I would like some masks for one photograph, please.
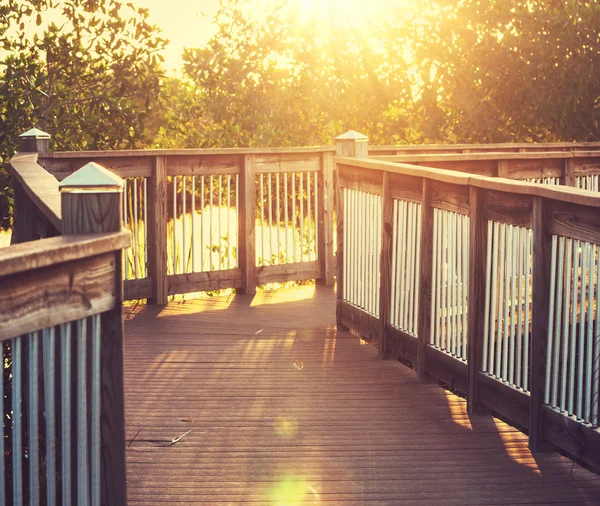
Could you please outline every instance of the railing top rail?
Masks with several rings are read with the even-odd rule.
[[[567,159],[593,157],[600,157],[599,151],[549,151],[527,152],[499,152],[465,153],[410,154],[396,155],[376,155],[375,158],[386,161],[397,162],[417,162],[440,161],[470,161],[493,160],[524,160],[547,159]]]
[[[125,230],[119,232],[98,234],[62,236],[16,244],[5,249],[0,259],[0,276],[4,276],[16,274],[61,263],[73,261],[129,247],[130,241],[130,233]]]
[[[61,200],[58,180],[37,163],[38,157],[38,153],[17,153],[11,158],[10,163],[14,177],[19,181],[27,195],[55,228],[60,231],[62,226],[62,221]]]
[[[497,177],[482,176],[463,172],[419,166],[403,163],[396,163],[370,158],[360,158],[334,157],[334,162],[339,165],[389,172],[402,175],[425,178],[465,186],[472,186],[484,189],[526,195],[537,196],[565,202],[593,207],[600,207],[600,196],[598,192],[588,191],[573,187],[545,185],[537,184]]]
[[[436,151],[440,151],[452,149],[468,149],[473,150],[496,149],[532,149],[573,148],[600,147],[600,142],[592,141],[594,142],[565,142],[543,143],[511,143],[469,144],[429,144],[369,145],[369,151],[387,151],[391,150],[404,151],[421,151],[425,150]]]
[[[144,157],[167,156],[211,155],[229,155],[262,154],[266,155],[273,154],[298,153],[310,153],[333,152],[335,148],[328,146],[313,146],[309,147],[295,147],[235,148],[193,149],[144,149],[122,150],[80,151],[60,151],[41,153],[40,158],[48,159],[55,158],[61,159],[74,158],[100,158],[123,157]]]

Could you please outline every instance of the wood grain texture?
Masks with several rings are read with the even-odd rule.
[[[123,210],[122,194],[120,192],[91,194],[87,193],[68,193],[62,192],[62,233],[66,235],[79,234],[102,233],[120,230]]]
[[[414,372],[397,362],[378,360],[377,350],[335,327],[335,292],[330,288],[309,286],[274,292],[259,292],[254,296],[215,297],[181,303],[172,302],[160,309],[150,306],[126,306],[125,387],[126,391],[128,498],[130,506],[175,504],[272,504],[288,490],[292,498],[304,497],[306,502],[359,505],[434,505],[595,504],[600,498],[600,478],[554,452],[533,456],[527,448],[527,437],[503,422],[488,415],[469,418],[464,400],[435,385],[417,384]],[[171,447],[159,445],[190,430],[189,434]]]
[[[393,199],[404,200],[411,202],[422,203],[422,190],[423,186],[421,178],[410,177],[391,173],[387,173],[389,178],[391,196]]]
[[[431,182],[424,178],[422,191],[423,199],[421,210],[421,243],[420,248],[421,256],[420,260],[419,287],[418,343],[417,346],[417,359],[416,368],[418,381],[427,382],[427,363],[426,349],[430,334],[430,322],[432,287],[433,230],[433,208],[431,205]]]
[[[500,381],[480,372],[477,379],[479,387],[479,399],[482,405],[490,409],[504,418],[509,420],[518,427],[527,430],[530,424],[529,410],[530,408],[530,396],[526,393]]]
[[[296,172],[310,172],[319,171],[321,167],[321,157],[319,153],[283,153],[279,154],[257,154],[255,158],[256,173]]]
[[[129,300],[152,299],[153,295],[153,279],[147,277],[145,278],[124,280],[124,300]]]
[[[470,206],[469,270],[468,275],[469,285],[468,300],[468,326],[467,330],[468,342],[468,381],[467,402],[469,414],[473,414],[477,412],[479,404],[479,394],[478,375],[482,368],[483,341],[484,331],[485,295],[487,232],[487,219],[485,215],[483,203],[485,198],[481,190],[471,187],[469,200]]]
[[[400,359],[405,362],[409,362],[414,366],[417,362],[417,338],[402,331],[390,325],[387,325],[386,330],[387,345],[386,358],[393,359]]]
[[[322,277],[322,267],[320,261],[312,261],[308,262],[261,266],[256,269],[257,284],[262,285],[274,282],[283,282],[295,280],[308,280],[317,279]]]
[[[458,391],[463,394],[466,394],[468,389],[468,367],[466,363],[428,344],[425,349],[426,361],[426,374],[444,383],[453,391]]]
[[[221,154],[223,155],[189,155],[167,156],[167,174],[170,176],[212,175],[235,174],[240,174],[243,161],[243,155]]]
[[[471,190],[477,189],[481,193],[482,207],[481,211],[485,220],[490,220],[522,227],[532,228],[533,197],[529,196],[495,191],[486,191],[471,187]]]
[[[337,305],[340,316],[340,322],[344,327],[357,333],[364,339],[378,344],[381,339],[381,331],[379,319],[345,301],[338,300]]]
[[[595,149],[600,148],[600,142],[554,142],[552,143],[496,143],[474,144],[426,144],[404,145],[393,145],[369,146],[369,151],[370,155],[388,151],[398,152],[400,151],[408,153],[415,152],[428,153],[445,152],[449,153],[467,150],[471,152],[528,152],[569,150],[567,151]]]
[[[574,239],[590,242],[594,244],[600,244],[600,220],[598,220],[598,212],[596,209],[562,202],[544,200],[544,220],[549,233]]]
[[[336,254],[336,290],[338,303],[336,306],[336,319],[337,325],[342,325],[341,320],[341,307],[340,303],[343,301],[344,287],[345,282],[344,277],[344,229],[345,225],[344,190],[339,181],[339,165],[337,169],[336,188],[336,209],[337,213],[336,218],[337,249]]]
[[[326,285],[333,285],[335,274],[333,246],[334,222],[334,175],[333,154],[330,152],[325,152],[321,154],[321,167],[320,176],[318,180],[318,186],[319,204],[317,220],[319,242],[318,246],[318,257],[322,266],[322,277],[316,282]]]
[[[222,271],[200,272],[172,275],[167,276],[168,294],[171,295],[231,288],[240,288],[242,285],[242,269],[231,269]]]
[[[380,172],[360,170],[352,167],[338,164],[337,169],[338,184],[345,188],[351,189],[377,195],[383,195],[382,173]]]
[[[37,163],[38,157],[38,153],[17,153],[11,158],[10,162],[11,172],[29,198],[37,209],[45,216],[55,229],[61,231],[61,199],[58,187],[58,182],[56,178]]]
[[[0,340],[4,340],[41,329],[93,315],[113,308],[116,303],[115,288],[116,267],[115,262],[115,252],[110,252],[87,258],[79,259],[5,276],[1,279],[0,304],[3,309],[0,313]]]
[[[575,163],[575,159],[565,159],[564,162],[564,169],[563,183],[564,185],[573,187],[576,186]],[[600,169],[600,160],[598,160],[599,164]]]
[[[249,154],[244,156],[244,161],[243,172],[240,178],[240,191],[239,196],[240,202],[238,226],[239,226],[238,235],[238,256],[242,273],[242,286],[239,293],[252,294],[256,292],[257,279],[256,262],[256,237],[255,233],[256,223],[256,202],[255,179],[256,175],[255,160],[255,155]]]
[[[74,261],[128,247],[130,242],[130,234],[124,230],[116,233],[97,234],[74,236],[62,236],[14,245],[7,249],[3,249],[0,258],[0,276],[22,273],[31,270],[49,267],[55,264]]]
[[[431,193],[430,198],[431,206],[440,209],[465,215],[469,215],[469,187],[456,185],[431,180],[429,184]]]
[[[533,215],[533,243],[532,266],[532,288],[533,296],[532,319],[530,383],[530,410],[529,447],[534,451],[540,449],[543,435],[541,413],[544,400],[544,394],[546,367],[546,358],[548,335],[549,291],[551,256],[551,232],[544,217],[546,213],[545,207],[548,203],[537,196],[534,200]]]
[[[380,260],[380,279],[379,302],[379,322],[380,326],[379,357],[385,359],[388,349],[387,336],[386,331],[389,321],[392,286],[392,278],[391,269],[392,263],[393,215],[393,200],[391,194],[391,185],[388,173],[384,173],[383,178],[382,229]]]
[[[153,288],[150,303],[166,305],[168,292],[167,285],[167,203],[167,162],[166,157],[155,157],[152,176],[148,182],[148,246],[148,277],[153,279]]]

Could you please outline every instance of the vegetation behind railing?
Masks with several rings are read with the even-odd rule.
[[[338,181],[338,252],[337,269],[338,299],[337,322],[378,343],[381,356],[398,358],[415,366],[419,380],[432,377],[467,395],[469,412],[477,412],[481,405],[493,410],[528,432],[531,448],[538,449],[544,439],[599,469],[600,432],[598,428],[598,406],[600,387],[600,318],[597,313],[600,296],[600,229],[597,218],[600,197],[597,193],[457,172],[459,162],[467,165],[473,161],[457,161],[453,171],[366,158],[337,157],[336,162]],[[559,160],[557,167],[572,170],[580,159],[577,152],[561,158],[539,154],[541,160]],[[597,165],[586,168],[586,177],[597,174]],[[373,242],[372,228],[382,231],[380,240]]]

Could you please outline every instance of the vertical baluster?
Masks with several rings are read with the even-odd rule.
[[[304,202],[303,173],[299,171],[299,220],[300,242],[300,262],[304,262]]]
[[[511,225],[511,233],[512,237],[511,244],[511,279],[510,308],[510,337],[508,363],[508,382],[514,386],[515,345],[515,330],[517,319],[516,313],[518,305],[517,292],[517,267],[519,260],[518,235],[518,227]]]
[[[312,261],[311,255],[312,243],[313,245],[312,236],[311,201],[311,173],[307,171],[306,175],[307,181],[307,227],[306,225],[307,232],[307,241],[308,257],[308,261]]]
[[[313,174],[314,186],[314,195],[313,218],[314,233],[315,241],[314,239],[315,249],[315,259],[320,260],[318,253],[319,251],[319,202],[318,197],[319,177],[319,173],[315,171]]]
[[[78,490],[77,497],[77,502],[78,506],[86,506],[89,504],[88,486],[88,462],[87,443],[88,439],[87,422],[87,396],[86,373],[87,320],[83,319],[77,322],[77,486]]]
[[[399,296],[398,300],[399,328],[406,330],[406,323],[404,311],[404,307],[406,295],[406,278],[407,274],[406,265],[408,221],[407,214],[407,202],[403,200],[400,203],[400,216],[399,223],[401,224],[401,228],[399,242],[400,251],[399,268]]]
[[[188,273],[188,263],[187,240],[187,222],[186,224],[187,216],[187,176],[183,175],[182,178],[182,242],[181,265],[181,273]]]
[[[595,293],[596,309],[594,323],[593,362],[592,393],[592,417],[591,422],[594,427],[598,427],[599,396],[600,378],[600,246],[594,246],[595,260]]]
[[[222,231],[222,216],[223,212],[222,203],[222,189],[223,185],[222,178],[222,174],[219,174],[218,179],[218,208],[217,212],[218,216],[218,227],[217,250],[218,264],[216,270],[223,270],[222,247],[222,242],[223,238]]]
[[[488,372],[491,374],[496,375],[495,366],[495,350],[496,342],[495,335],[500,325],[498,319],[498,290],[499,270],[500,236],[500,225],[498,222],[494,222],[493,227],[493,255],[491,277],[492,275],[492,285],[491,294],[492,298],[491,315],[490,335],[489,338],[489,363]]]
[[[101,373],[100,369],[101,337],[101,320],[100,315],[95,315],[91,317],[91,423],[91,506],[100,506],[100,494],[101,488],[100,478],[101,474],[100,463],[101,456],[100,452],[101,440],[100,426],[101,410]]]
[[[345,256],[344,262],[344,267],[346,270],[346,276],[344,279],[344,285],[347,290],[346,299],[347,300],[353,303],[353,278],[355,271],[354,272],[353,257],[354,253],[353,248],[354,227],[353,216],[353,190],[349,189],[344,189],[344,193],[346,197],[346,201],[344,207],[346,214],[344,221],[345,230],[343,235],[346,242],[344,245],[343,251]],[[347,287],[345,281],[348,280]]]
[[[580,284],[579,326],[578,343],[578,354],[577,383],[576,414],[578,418],[583,419],[583,380],[584,376],[585,330],[585,306],[586,284],[586,276],[585,269],[587,262],[587,242],[581,241],[581,259],[580,263],[581,267]]]
[[[206,203],[205,198],[205,177],[203,174],[201,177],[201,189],[200,193],[201,197],[201,216],[200,239],[200,253],[201,267],[201,271],[205,271],[205,264],[204,259],[205,255],[204,240],[204,232],[206,223],[205,216]]]
[[[347,188],[348,197],[349,225],[349,233],[343,235],[348,237],[348,246],[345,250],[348,254],[349,263],[348,264],[348,277],[350,280],[348,295],[348,299],[352,304],[356,305],[355,288],[355,281],[357,273],[355,241],[356,231],[355,209],[356,203],[356,191]],[[293,216],[294,226],[294,232],[295,230],[295,216]]]
[[[443,291],[444,324],[444,331],[443,335],[444,341],[442,345],[443,349],[447,351],[450,347],[451,330],[450,327],[450,247],[449,224],[449,211],[441,211],[442,217],[442,227],[441,232],[443,236],[443,264],[445,268]]]
[[[565,249],[566,265],[564,276],[564,281],[565,289],[563,301],[563,318],[562,341],[563,343],[561,352],[562,356],[562,360],[561,377],[560,381],[561,387],[560,404],[557,405],[563,410],[566,410],[567,404],[568,360],[570,348],[569,343],[569,313],[571,294],[570,296],[571,286],[571,281],[572,239],[566,239]]]
[[[296,262],[296,197],[296,190],[295,173],[293,172],[291,173],[292,195],[292,220],[293,226],[292,235],[293,257],[293,262]],[[355,204],[355,190],[350,190],[351,192],[349,196],[351,201],[350,206],[352,209]],[[350,229],[353,230],[355,225],[353,220],[353,228]],[[354,210],[350,213],[354,216]]]
[[[468,358],[468,341],[470,337],[468,334],[468,303],[469,281],[469,264],[470,240],[470,217],[466,215],[462,217],[464,221],[463,228],[464,231],[463,236],[464,245],[463,243],[463,305],[462,304],[463,312],[463,357],[466,361]]]
[[[71,324],[62,324],[60,328],[61,377],[61,456],[62,506],[71,506],[71,395],[71,372],[72,368],[71,349]]]
[[[196,176],[192,174],[191,179],[191,234],[190,238],[191,246],[191,271],[196,273],[195,247],[196,237],[196,212],[195,208],[196,202]]]
[[[523,313],[526,309],[524,301],[525,296],[524,283],[525,242],[524,238],[524,234],[527,233],[525,227],[518,227],[518,239],[519,243],[518,248],[519,261],[518,264],[518,292],[517,296],[518,304],[517,327],[516,345],[515,384],[518,387],[522,387],[522,383],[521,379],[522,373],[522,352],[523,340],[522,336],[524,331],[523,326]]]
[[[356,244],[355,248],[357,261],[357,272],[358,274],[356,279],[357,299],[357,305],[362,308],[363,306],[363,298],[364,278],[363,265],[364,251],[362,218],[364,218],[364,196],[363,192],[358,191],[356,192],[357,206],[355,217],[357,225],[356,238]]]
[[[592,421],[591,413],[592,397],[591,399],[592,385],[593,355],[593,327],[594,285],[595,246],[589,243],[588,250],[588,263],[587,267],[588,271],[587,284],[588,289],[587,296],[587,314],[586,339],[586,370],[585,387],[586,397],[584,419],[588,422]]]
[[[434,220],[434,235],[436,238],[437,245],[434,256],[435,256],[437,265],[437,277],[438,281],[435,287],[436,292],[435,294],[437,318],[436,319],[436,328],[435,345],[437,348],[441,348],[441,337],[443,329],[443,323],[444,311],[442,307],[443,297],[442,299],[443,282],[444,276],[442,267],[443,239],[442,214],[441,210],[433,208]]]
[[[433,231],[432,254],[432,301],[430,315],[431,322],[430,329],[430,344],[437,346],[439,346],[438,320],[439,316],[439,305],[437,301],[439,300],[439,280],[439,271],[437,267],[439,254],[438,237],[438,229],[437,225],[438,209],[433,209]]]
[[[29,450],[28,454],[29,464],[29,479],[30,501],[31,506],[40,505],[39,475],[39,383],[38,379],[39,363],[39,333],[28,334],[28,352],[29,400],[28,410],[29,428]]]
[[[462,355],[463,341],[462,317],[464,310],[462,293],[463,275],[462,268],[463,248],[462,250],[463,243],[462,239],[464,234],[463,223],[463,215],[459,214],[456,214],[456,281],[455,285],[456,325],[456,334],[457,348],[456,355],[461,358],[465,359],[466,357]]]
[[[389,313],[390,317],[390,324],[393,326],[397,326],[395,309],[397,293],[397,281],[396,277],[397,273],[397,238],[399,225],[397,219],[398,201],[392,198],[392,237],[391,246],[392,250],[391,273],[391,289]]]
[[[364,233],[365,259],[365,270],[366,274],[365,285],[365,298],[367,311],[372,315],[375,302],[373,298],[373,272],[374,264],[373,257],[375,246],[373,233],[376,228],[375,207],[375,199],[373,195],[369,194],[365,194],[366,203],[367,209],[366,209]]]
[[[579,240],[573,240],[572,259],[573,264],[572,279],[571,317],[571,334],[569,339],[570,347],[569,375],[568,396],[568,414],[574,414],[575,388],[575,379],[576,373],[575,369],[576,359],[577,315],[577,306],[579,259]]]
[[[412,228],[414,231],[414,236],[416,244],[416,256],[415,254],[416,263],[414,281],[414,306],[413,327],[412,331],[413,335],[417,336],[419,301],[420,270],[421,248],[421,220],[419,219],[421,215],[421,204],[415,204],[415,213]],[[434,282],[431,286],[435,286]]]
[[[177,176],[172,176],[173,192],[173,274],[177,274],[177,215],[176,211],[177,195]]]
[[[408,331],[413,325],[412,316],[413,318],[413,306],[415,299],[414,289],[415,267],[415,239],[412,226],[415,220],[415,215],[416,211],[414,202],[407,202],[408,212],[408,218],[406,222],[407,248],[407,277],[405,303],[405,314],[404,318],[405,326],[405,330]]]
[[[127,178],[124,178],[123,181],[123,219],[124,227],[128,229],[128,193]],[[130,279],[130,275],[128,263],[129,255],[131,250],[130,246],[123,255],[122,262],[123,267],[124,279]]]
[[[343,214],[343,218],[342,222],[345,228],[343,236],[342,252],[343,256],[342,262],[343,268],[343,300],[348,300],[349,286],[350,281],[348,273],[349,254],[348,251],[349,243],[348,239],[350,230],[348,194],[348,189],[341,188],[343,204],[342,210]],[[288,260],[287,256],[289,251],[288,246],[288,221],[287,208],[288,204],[287,195],[287,173],[285,173],[286,194],[285,199],[286,203],[285,208],[286,234],[286,263]]]
[[[486,262],[485,280],[484,331],[482,353],[482,370],[488,372],[488,341],[490,338],[490,333],[489,329],[490,323],[490,310],[491,288],[490,284],[491,278],[494,274],[492,270],[492,242],[494,238],[492,226],[492,222],[488,219],[487,226],[488,231],[487,235]]]
[[[281,263],[280,259],[281,257],[281,241],[280,236],[281,224],[280,201],[280,177],[279,173],[276,173],[276,182],[275,180],[276,188],[276,222],[277,244],[277,252],[276,256],[277,260],[277,264]]]
[[[267,192],[268,206],[268,233],[269,255],[269,260],[268,265],[274,265],[273,246],[273,234],[272,211],[272,180],[271,173],[269,173],[267,179],[268,188]]]
[[[285,241],[285,256],[284,262],[289,264],[289,239],[288,241],[289,232],[288,200],[288,173],[284,172],[284,207],[285,233],[284,237]],[[343,286],[344,293],[343,297],[346,301],[347,288],[346,285],[348,278],[346,273],[347,267],[344,262],[344,288]],[[347,215],[346,207],[347,203],[347,190],[342,188],[344,204],[344,211]],[[344,247],[343,251],[345,252],[345,248],[346,240],[344,240]],[[344,221],[346,229],[348,227],[347,222]]]
[[[568,285],[567,276],[567,272],[564,272],[565,260],[565,237],[557,237],[558,244],[557,295],[555,307],[556,311],[555,340],[552,367],[553,375],[551,405],[557,407],[558,397],[559,369],[559,359],[562,353],[562,346],[561,341],[566,343],[566,335],[562,334],[563,329],[561,324],[563,304],[563,292],[564,280]],[[565,312],[565,319],[568,319],[568,313]]]
[[[448,282],[447,286],[448,294],[448,302],[447,306],[448,316],[447,338],[449,342],[445,350],[456,355],[456,343],[455,320],[454,316],[455,312],[454,283],[455,285],[455,257],[456,253],[455,238],[456,240],[455,220],[456,214],[451,212],[447,212],[448,224],[447,232],[448,238],[448,256],[447,260],[448,276]]]
[[[380,282],[381,262],[382,240],[383,209],[383,195],[376,197],[377,205],[377,215],[376,240],[377,248],[376,246],[375,261],[376,265],[374,274],[375,278],[375,301],[376,299],[375,313],[378,317],[380,313]]]
[[[529,373],[529,331],[530,313],[531,291],[531,283],[530,279],[531,267],[531,257],[532,251],[531,244],[533,232],[531,229],[528,229],[526,235],[526,252],[525,259],[526,265],[525,269],[526,275],[526,305],[524,331],[524,345],[523,368],[523,389],[528,391]]]
[[[138,199],[138,187],[137,183],[138,178],[133,178],[133,226],[132,226],[134,238],[133,240],[134,258],[134,269],[135,279],[138,279],[140,277],[139,268],[139,234]]]
[[[23,461],[23,454],[22,439],[23,435],[22,428],[22,383],[23,379],[22,374],[22,337],[17,337],[11,340],[12,362],[12,420],[13,424],[12,439],[12,458],[13,480],[13,498],[15,506],[23,506],[23,475],[22,471]]]
[[[209,227],[208,250],[208,270],[213,272],[213,256],[214,242],[213,203],[214,181],[214,177],[211,173],[209,176],[208,200],[209,212]],[[262,181],[262,174],[261,176],[261,183]]]
[[[551,384],[551,377],[554,369],[551,367],[553,355],[555,355],[558,347],[554,339],[554,316],[553,311],[549,311],[547,356],[546,361],[547,366],[546,371],[546,375],[544,401],[546,404],[550,404]],[[556,272],[557,244],[557,235],[552,235],[552,247],[551,258],[552,260],[550,282],[550,307],[555,307]]]
[[[46,429],[45,439],[46,445],[46,502],[47,506],[55,506],[56,494],[55,470],[56,464],[55,437],[55,419],[56,413],[55,409],[56,405],[55,392],[55,328],[51,328],[43,330],[43,358],[44,380],[44,398]]]
[[[508,356],[509,334],[509,316],[510,294],[510,277],[512,270],[512,225],[505,225],[504,231],[506,244],[505,269],[504,303],[503,333],[502,366],[502,379],[507,382],[508,379]]]
[[[499,257],[498,310],[497,335],[496,344],[496,369],[495,374],[498,378],[502,378],[502,340],[504,307],[506,303],[504,296],[504,285],[506,256],[506,225],[501,222],[500,226]]]
[[[227,177],[227,194],[226,205],[227,227],[227,244],[226,248],[227,262],[227,270],[231,269],[231,263],[230,258],[232,249],[231,246],[232,242],[231,229],[231,175],[229,174],[225,177]]]
[[[239,222],[239,187],[240,189],[239,182],[239,174],[235,174],[235,226],[234,230],[236,231],[239,230],[238,224]],[[238,259],[238,252],[239,238],[236,232],[236,239],[235,243],[236,249],[236,260],[234,265],[237,269],[240,265]]]

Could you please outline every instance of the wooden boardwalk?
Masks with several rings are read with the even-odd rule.
[[[129,504],[150,505],[197,504],[264,504],[287,506],[304,504],[385,505],[600,504],[600,478],[554,452],[534,456],[528,451],[526,436],[491,416],[468,417],[465,401],[434,385],[417,384],[414,372],[397,362],[378,360],[376,349],[335,328],[335,295],[330,288],[305,287],[269,293],[173,303],[164,308],[149,306],[129,307],[126,311],[125,364],[127,435],[127,462]],[[169,441],[192,430],[178,442],[168,445]]]

